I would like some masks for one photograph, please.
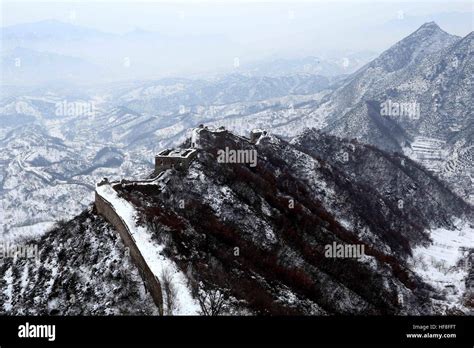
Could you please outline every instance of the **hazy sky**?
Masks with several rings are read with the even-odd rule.
[[[47,19],[54,19],[111,32],[122,33],[137,28],[160,32],[166,35],[223,35],[232,39],[239,43],[274,46],[269,40],[297,41],[293,45],[306,45],[324,37],[322,45],[338,47],[342,45],[364,48],[381,48],[393,38],[389,37],[381,41],[376,30],[382,25],[393,22],[403,28],[407,22],[416,18],[422,21],[452,13],[471,13],[471,24],[465,19],[460,23],[447,19],[442,25],[449,26],[444,30],[463,35],[472,30],[472,14],[473,6],[471,1],[353,1],[262,1],[258,2],[242,1],[109,1],[105,0],[92,2],[72,1],[35,2],[18,0],[10,1],[1,0],[3,26]],[[367,31],[371,32],[372,36],[367,36]]]
[[[0,0],[2,26],[6,26],[52,19],[113,33],[123,33],[136,29],[156,32],[163,36],[164,41],[179,37],[183,47],[175,47],[176,55],[167,61],[184,59],[189,71],[199,64],[202,70],[211,70],[219,64],[230,65],[234,57],[240,57],[244,61],[251,61],[273,57],[283,57],[324,56],[334,51],[345,52],[371,51],[378,54],[415,30],[425,22],[434,20],[447,32],[463,36],[473,30],[473,1],[467,1],[360,1],[262,1],[258,2],[244,1],[107,1],[57,1],[47,2],[18,0],[10,1]],[[142,55],[158,55],[164,52],[140,50]],[[123,52],[123,56],[138,54],[131,44],[128,52]],[[77,47],[76,52],[87,54],[87,47]],[[206,53],[199,52],[205,63],[200,62],[197,54],[200,49]],[[90,47],[91,54],[96,51],[96,47]],[[62,47],[55,47],[60,54]],[[66,52],[75,57],[75,52]],[[122,59],[121,55],[116,55],[118,59]]]

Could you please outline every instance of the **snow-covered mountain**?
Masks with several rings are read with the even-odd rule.
[[[344,141],[310,129],[291,143],[271,135],[261,137],[255,145],[248,140],[226,131],[215,132],[204,129],[193,139],[198,145],[198,155],[187,170],[169,169],[154,181],[139,185],[124,182],[114,188],[119,198],[128,201],[136,212],[135,225],[150,234],[149,244],[162,245],[159,257],[175,265],[187,278],[178,285],[188,287],[204,314],[211,298],[220,302],[212,314],[454,314],[467,313],[464,279],[467,270],[457,263],[443,265],[440,283],[429,284],[429,274],[416,272],[411,256],[414,249],[421,250],[430,242],[430,231],[443,230],[454,237],[462,233],[473,233],[473,226],[458,224],[472,218],[472,209],[423,168],[402,155],[395,155],[352,141]],[[75,314],[150,313],[153,306],[137,280],[136,272],[117,237],[117,231],[98,214],[96,209],[90,208],[75,219],[59,224],[38,241],[39,261],[11,258],[1,265],[2,309],[5,313]],[[218,160],[218,151],[223,149],[257,151],[258,157],[255,167],[244,163],[223,163]],[[334,243],[365,246],[362,257],[334,259],[325,253],[326,246]],[[435,267],[439,259],[416,259],[428,268]],[[444,246],[459,259],[464,258],[454,245]],[[125,267],[117,267],[118,261],[125,262]],[[183,309],[174,305],[177,314]],[[188,138],[183,147],[191,145]]]
[[[466,271],[460,263],[472,253],[472,222],[473,176],[473,32],[463,38],[447,34],[434,23],[427,23],[353,74],[330,78],[307,73],[290,75],[229,74],[211,79],[168,79],[85,86],[50,84],[39,87],[5,87],[0,102],[0,177],[2,241],[27,241],[39,245],[43,267],[28,260],[9,260],[1,264],[2,311],[18,314],[84,314],[153,313],[150,296],[145,292],[131,262],[119,273],[116,264],[124,251],[113,230],[90,206],[95,184],[103,178],[142,178],[153,170],[153,158],[159,150],[184,143],[188,147],[192,128],[202,124],[229,129],[224,137],[204,136],[202,152],[187,173],[174,172],[164,192],[123,192],[140,205],[142,220],[150,222],[152,233],[168,233],[178,225],[184,227],[170,237],[166,256],[190,276],[200,278],[208,291],[225,296],[229,313],[272,313],[325,314],[329,313],[412,314],[465,313],[470,300],[464,286]],[[343,241],[370,245],[370,258],[341,265],[321,258],[321,244]],[[215,162],[216,150],[226,147],[258,150],[259,157],[256,169],[240,165],[225,167]],[[253,128],[269,129],[273,135],[255,146],[240,137]],[[239,262],[220,252],[231,245],[244,245],[249,254]],[[183,195],[193,208],[182,212],[174,199],[163,206],[167,198]],[[295,198],[298,216],[283,206],[282,199]],[[87,259],[63,257],[72,244]],[[146,208],[147,204],[158,208],[161,217],[157,222]],[[67,292],[73,287],[78,295],[79,304],[71,303]],[[269,269],[279,273],[278,278],[258,266],[257,258]],[[88,280],[92,274],[101,274],[96,283]],[[226,283],[230,278],[246,286]],[[96,264],[102,254],[112,255]],[[335,296],[315,296],[327,292]],[[400,293],[405,302],[397,303]],[[202,216],[213,217],[203,223]],[[130,302],[121,301],[134,294]],[[367,284],[354,281],[366,278]],[[346,266],[355,273],[347,275]],[[214,270],[223,277],[213,277]]]
[[[150,315],[157,315],[158,311],[147,293],[137,269],[133,266],[119,237],[102,218],[85,211],[71,221],[58,223],[51,232],[37,240],[31,241],[30,247],[38,251],[38,258],[3,259],[0,263],[2,278],[0,282],[1,293],[0,310],[3,314],[30,315],[129,315],[133,314]],[[5,248],[16,244],[3,244]]]
[[[57,220],[72,218],[89,204],[93,190],[93,185],[104,176],[115,177],[125,176],[138,177],[151,168],[153,156],[161,149],[180,143],[189,135],[189,129],[203,123],[225,123],[236,122],[242,132],[252,124],[250,116],[258,112],[269,116],[261,119],[262,124],[286,122],[284,118],[273,117],[274,110],[289,110],[288,118],[298,117],[291,112],[291,105],[314,98],[314,94],[302,95],[286,95],[296,90],[310,93],[324,88],[328,81],[324,78],[308,76],[262,79],[235,75],[213,82],[182,80],[166,80],[145,84],[135,83],[97,87],[52,86],[36,89],[5,90],[6,95],[0,103],[0,142],[2,150],[0,166],[2,214],[3,220],[2,231],[10,237],[42,233]],[[250,101],[233,102],[237,98]],[[182,82],[183,91],[176,86]],[[268,95],[276,97],[264,99]],[[254,90],[249,89],[254,84]]]
[[[168,79],[147,83],[118,96],[118,102],[137,112],[157,113],[170,112],[186,113],[186,108],[193,109],[199,106],[204,107],[225,105],[237,103],[253,102],[292,95],[303,95],[314,94],[328,88],[335,80],[320,75],[306,74],[298,74],[274,77],[260,76],[250,76],[239,74],[232,74],[211,80]]]
[[[346,138],[355,138],[387,150],[401,152],[421,163],[449,182],[459,195],[469,200],[472,193],[472,97],[469,92],[469,77],[472,71],[472,34],[462,39],[446,34],[433,23],[428,23],[413,34],[385,52],[378,58],[344,81],[312,75],[302,75],[274,77],[256,77],[235,74],[212,80],[169,79],[149,82],[137,82],[85,88],[50,88],[29,91],[29,98],[22,91],[16,96],[8,96],[3,99],[1,107],[3,145],[5,149],[15,146],[17,150],[4,152],[2,162],[3,189],[9,188],[3,196],[6,221],[5,227],[31,224],[15,221],[19,211],[31,212],[42,206],[30,189],[23,191],[11,183],[21,176],[26,176],[24,182],[35,182],[39,171],[44,170],[42,183],[31,186],[48,191],[47,187],[74,189],[81,205],[72,201],[63,208],[72,214],[56,214],[48,219],[40,214],[33,220],[50,222],[65,217],[71,217],[84,207],[90,197],[91,185],[104,174],[140,176],[140,169],[150,168],[152,155],[162,148],[182,142],[189,134],[188,129],[204,123],[214,126],[223,126],[243,135],[253,127],[272,129],[273,133],[288,137],[295,136],[307,127],[315,127]],[[73,158],[77,168],[72,170],[50,161],[36,161],[35,174],[20,167],[25,158],[42,158],[51,147],[46,146],[48,137],[56,138],[66,150],[60,158]],[[393,104],[399,102],[414,102],[420,105],[420,117],[381,116],[381,104],[389,100]],[[103,148],[123,153],[111,168],[94,162]],[[57,105],[66,102],[68,106],[83,102],[91,107],[85,112],[56,114]],[[44,181],[51,176],[75,181],[69,186],[56,186],[59,181]],[[26,135],[32,122],[44,140]],[[45,199],[41,194],[38,198],[42,203]],[[22,143],[23,149],[19,149],[17,142]]]
[[[297,134],[302,128],[313,125],[337,136],[348,138],[354,138],[386,150],[401,152],[418,161],[451,183],[459,195],[472,202],[472,167],[472,143],[473,121],[472,78],[474,71],[473,32],[462,38],[448,34],[438,27],[434,22],[423,24],[419,29],[384,52],[377,58],[346,79],[342,86],[336,89],[324,98],[314,111],[293,122],[292,134]]]

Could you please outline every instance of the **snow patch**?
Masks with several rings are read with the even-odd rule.
[[[427,247],[420,246],[413,249],[413,256],[410,261],[413,271],[419,275],[428,283],[440,291],[451,289],[451,291],[447,291],[447,304],[459,305],[463,294],[465,290],[464,280],[467,275],[467,268],[457,266],[458,262],[465,256],[461,248],[474,248],[474,229],[467,224],[457,221],[455,230],[450,230],[443,228],[439,228],[432,230],[430,235],[433,243]]]

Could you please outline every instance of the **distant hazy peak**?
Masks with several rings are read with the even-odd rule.
[[[431,22],[427,22],[420,26],[420,27],[416,32],[423,30],[428,30],[443,31],[438,25],[436,22],[432,21]]]

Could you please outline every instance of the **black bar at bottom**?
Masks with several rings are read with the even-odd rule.
[[[474,346],[474,317],[456,317],[452,316],[436,317],[343,317],[339,316],[327,317],[138,317],[134,316],[114,317],[28,317],[24,316],[10,317],[0,317],[0,344],[2,348],[17,345],[23,345],[94,344],[129,344],[135,346],[141,344],[158,344],[162,345],[179,344],[191,345],[210,344],[226,345],[239,344],[276,345],[327,344],[360,345],[375,344],[379,346],[383,344],[406,344],[418,346],[432,346],[441,344],[451,346]],[[38,325],[55,325],[55,341],[50,341],[46,338],[19,338],[19,326],[27,323]]]

